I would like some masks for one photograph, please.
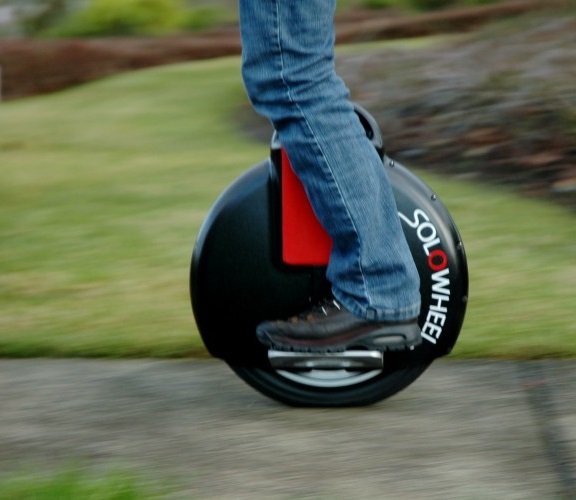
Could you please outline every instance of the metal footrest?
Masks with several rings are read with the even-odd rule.
[[[310,370],[314,369],[333,370],[339,370],[343,369],[352,370],[367,370],[382,369],[384,365],[383,360],[383,353],[379,351],[351,350],[339,353],[305,353],[275,350],[268,350],[268,357],[272,367],[275,369],[294,370]]]

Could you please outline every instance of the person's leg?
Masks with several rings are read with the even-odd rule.
[[[403,234],[391,188],[381,161],[358,119],[348,98],[348,90],[334,70],[334,34],[333,21],[335,0],[240,0],[240,19],[243,49],[243,77],[248,94],[256,110],[271,120],[291,160],[292,166],[303,184],[316,214],[333,241],[333,247],[327,272],[336,299],[349,311],[359,317],[374,321],[396,322],[415,318],[420,310],[419,277]]]

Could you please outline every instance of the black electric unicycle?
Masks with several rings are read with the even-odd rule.
[[[276,135],[272,136],[270,157],[245,172],[222,193],[210,210],[199,232],[192,256],[190,287],[193,311],[200,334],[210,354],[225,361],[239,377],[255,389],[276,400],[293,406],[353,406],[370,404],[393,395],[415,381],[435,359],[449,353],[457,340],[464,319],[468,295],[468,271],[464,248],[458,231],[449,213],[433,191],[415,175],[386,155],[380,130],[374,118],[363,108],[356,106],[356,112],[368,136],[380,154],[393,188],[402,225],[421,278],[422,309],[419,318],[423,343],[411,351],[391,352],[356,350],[325,354],[288,352],[269,349],[258,342],[255,335],[256,326],[264,320],[286,318],[299,313],[326,297],[331,291],[324,274],[331,242],[314,215],[301,185],[291,169],[288,158]]]

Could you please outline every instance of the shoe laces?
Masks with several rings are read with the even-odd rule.
[[[302,313],[295,317],[296,320],[313,321],[319,317],[325,317],[330,315],[330,313],[335,312],[342,310],[342,306],[334,299],[326,299],[314,306],[309,310]]]

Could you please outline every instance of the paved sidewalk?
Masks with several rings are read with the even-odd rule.
[[[346,409],[294,409],[277,404],[249,388],[221,362],[213,360],[168,361],[0,360],[0,474],[23,470],[59,470],[75,463],[95,469],[118,467],[174,485],[172,498],[267,499],[325,498],[330,499],[553,499],[576,498],[576,362],[475,362],[437,361],[418,381],[397,396],[371,407]]]

